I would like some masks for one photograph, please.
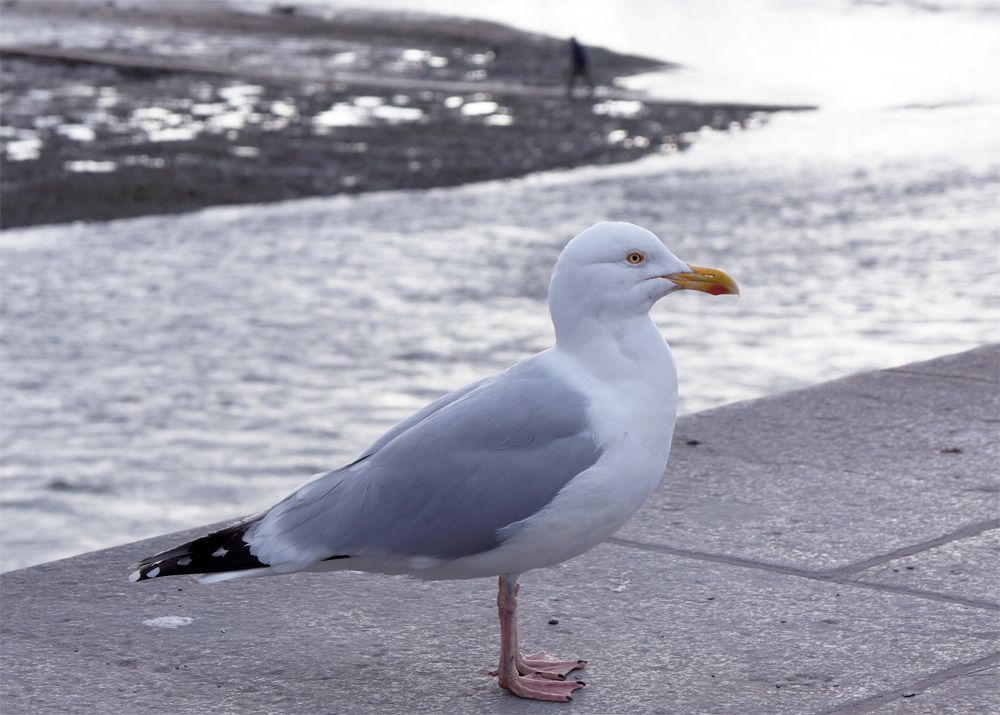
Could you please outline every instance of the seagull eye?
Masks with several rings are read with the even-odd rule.
[[[635,265],[639,265],[643,263],[645,259],[645,257],[642,253],[637,251],[633,251],[626,255],[626,260],[628,264]]]

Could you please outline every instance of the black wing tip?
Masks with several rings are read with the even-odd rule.
[[[128,578],[132,583],[150,580],[165,576],[214,573],[261,568],[268,566],[251,554],[249,545],[243,538],[247,529],[256,519],[251,518],[236,523],[145,559],[131,566]]]
[[[173,575],[171,574],[161,574],[160,562],[151,561],[134,564],[129,568],[128,580],[133,583],[147,580],[151,580],[161,575]]]
[[[196,567],[194,571],[190,567],[195,566],[194,559],[188,551],[178,555],[171,555],[168,551],[148,558],[129,567],[128,580],[133,583],[152,579],[164,576],[204,573],[205,567]]]

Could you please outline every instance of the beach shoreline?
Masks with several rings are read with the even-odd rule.
[[[590,48],[596,92],[588,94],[581,85],[572,99],[564,91],[566,41],[479,21],[397,13],[339,13],[336,18],[253,14],[219,6],[211,12],[179,14],[170,3],[155,10],[121,3],[113,7],[74,2],[45,2],[26,6],[4,3],[6,32],[2,37],[4,179],[0,228],[183,212],[215,205],[242,204],[393,189],[423,189],[522,176],[540,171],[624,162],[652,154],[681,151],[703,131],[744,127],[783,107],[653,101],[615,88],[615,79],[657,69],[669,71],[671,63]],[[169,55],[161,49],[171,44],[180,49]]]

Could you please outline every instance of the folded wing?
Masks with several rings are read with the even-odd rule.
[[[574,477],[596,463],[601,451],[588,429],[586,399],[532,360],[502,374],[449,395],[390,431],[350,466],[322,475],[285,499],[247,529],[245,537],[252,555],[278,572],[295,571],[334,557],[404,560],[418,558],[442,562],[491,550],[499,545],[498,530],[539,512]]]

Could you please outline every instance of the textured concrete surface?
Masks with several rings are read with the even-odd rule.
[[[904,587],[935,591],[955,596],[965,596],[988,600],[997,598],[999,586],[997,568],[983,568],[984,563],[996,565],[1000,563],[1000,530],[992,528],[980,534],[946,543],[942,546],[895,559],[857,573],[856,578],[863,582],[890,584]]]
[[[989,346],[958,356],[854,377],[802,391],[698,414],[682,421],[668,480],[635,520],[611,541],[565,565],[525,575],[521,599],[522,641],[526,648],[589,658],[584,688],[570,705],[525,702],[504,694],[487,675],[498,650],[492,582],[427,583],[367,574],[307,574],[206,586],[179,578],[132,586],[124,578],[129,562],[184,537],[172,535],[5,574],[0,578],[4,712],[335,713],[553,712],[606,713],[983,713],[996,711],[998,690],[997,493],[999,350]]]
[[[817,388],[730,406],[694,415],[679,425],[671,475],[644,510],[619,534],[620,538],[665,543],[681,548],[722,553],[815,571],[843,566],[946,534],[971,524],[987,523],[998,516],[997,470],[1000,459],[996,349],[986,347],[966,354],[847,378]]]
[[[1000,672],[994,664],[950,679],[939,685],[930,687],[918,697],[917,691],[906,691],[902,696],[883,706],[878,712],[884,715],[961,715],[996,712],[1000,695],[997,685],[1000,680]],[[984,699],[983,693],[992,693],[992,700]]]

